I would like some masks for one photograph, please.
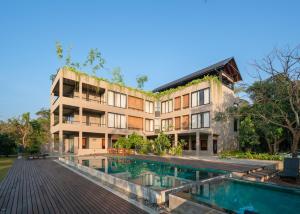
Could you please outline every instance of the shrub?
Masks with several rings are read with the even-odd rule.
[[[267,160],[282,160],[282,156],[278,155],[271,155],[267,153],[257,153],[251,152],[231,151],[224,151],[220,153],[219,157],[222,158],[231,158],[246,159],[250,159]]]
[[[0,132],[0,154],[3,155],[9,155],[14,154],[16,153],[17,145],[15,141],[12,137],[7,134],[1,134]]]
[[[182,138],[178,143],[177,146],[175,146],[171,148],[170,148],[169,152],[170,154],[176,156],[174,155],[181,156],[183,152],[183,148],[186,143]]]
[[[154,153],[158,155],[162,155],[166,154],[166,152],[170,147],[171,145],[170,140],[168,136],[162,132],[161,132],[158,137],[154,140],[153,145],[153,149]]]

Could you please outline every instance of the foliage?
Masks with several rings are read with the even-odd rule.
[[[254,123],[253,122],[251,119],[252,118],[248,116],[240,123],[239,136],[239,140],[240,146],[244,149],[249,149],[253,148],[253,146],[257,145],[261,142],[259,142],[259,137],[256,132]]]
[[[29,113],[25,113],[20,116],[22,117],[11,118],[6,121],[1,121],[0,126],[0,135],[5,136],[11,140],[6,139],[5,141],[11,143],[12,147],[10,152],[17,152],[15,147],[19,146],[19,148],[24,148],[26,152],[36,153],[40,151],[41,146],[46,143],[50,142],[51,137],[50,130],[50,111],[47,109],[42,109],[36,113],[37,117],[36,119],[31,119]]]
[[[120,85],[124,85],[124,81],[122,73],[120,68],[118,66],[116,69],[115,67],[112,71],[112,82]]]
[[[96,48],[91,48],[88,53],[87,57],[84,63],[74,62],[72,59],[71,54],[71,50],[70,46],[67,50],[67,53],[64,60],[65,60],[65,64],[64,67],[67,67],[73,70],[79,70],[83,67],[87,68],[89,67],[90,68],[93,75],[95,76],[97,71],[101,70],[104,66],[105,62],[104,58],[102,56],[101,52]],[[64,53],[63,47],[60,42],[56,42],[56,54],[59,59],[63,59],[64,57],[63,51]],[[50,78],[53,79],[53,77]]]
[[[170,139],[169,138],[165,133],[161,132],[158,136],[153,142],[153,148],[154,154],[161,155],[162,155],[166,154],[167,150],[171,147]]]
[[[8,134],[6,133],[0,133],[0,155],[7,155],[16,154],[17,146],[17,145],[14,138]]]
[[[224,151],[220,153],[219,157],[222,158],[231,158],[246,159],[250,159],[267,160],[281,160],[283,159],[282,156],[278,155],[271,155],[267,153],[255,153],[251,152],[231,151]]]
[[[124,137],[119,137],[116,142],[115,142],[113,146],[115,147],[113,148],[127,148],[129,149],[131,145],[132,144],[129,144],[128,138]]]
[[[175,146],[171,147],[169,151],[171,155],[174,155],[181,156],[183,152],[183,148],[186,144],[185,140],[181,139],[177,144],[177,146]]]
[[[280,127],[289,131],[292,136],[291,152],[293,153],[293,156],[297,156],[297,151],[300,139],[300,68],[299,70],[300,62],[300,46],[298,46],[293,49],[288,48],[279,50],[275,49],[272,53],[267,56],[260,62],[255,64],[256,69],[260,73],[268,76],[269,77],[265,80],[258,79],[252,86],[248,88],[248,92],[253,102],[254,115],[268,123]]]
[[[144,87],[144,83],[148,81],[148,76],[144,75],[140,76],[136,78],[137,83],[137,87],[138,89],[142,89]]]
[[[144,141],[143,137],[135,133],[133,133],[128,136],[129,137],[122,137],[118,138],[118,139],[114,145],[115,148],[120,148],[133,149],[137,149],[141,148],[144,142]]]
[[[142,154],[147,154],[152,152],[153,148],[153,140],[149,140],[145,139],[140,146],[138,152]]]

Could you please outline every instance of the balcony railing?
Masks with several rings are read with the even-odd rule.
[[[103,100],[99,99],[97,99],[85,98],[81,98],[86,101],[91,102],[102,104],[103,104],[107,103]]]
[[[87,122],[82,122],[84,125],[89,126],[100,127],[104,127],[107,125],[105,123],[101,123]]]

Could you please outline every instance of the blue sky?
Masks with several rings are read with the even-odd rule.
[[[61,41],[64,46],[72,46],[73,58],[77,61],[83,61],[89,48],[99,48],[107,62],[107,67],[121,67],[127,85],[135,86],[135,77],[143,73],[149,76],[149,82],[145,84],[145,89],[152,89],[162,84],[180,77],[228,57],[234,56],[245,81],[252,81],[249,75],[254,73],[254,69],[250,64],[256,59],[260,59],[275,47],[294,46],[300,44],[300,15],[299,11],[300,1],[225,0],[180,0],[109,0],[105,1],[97,0],[53,0],[49,1],[43,0],[28,1],[0,0],[0,88],[1,94],[0,121],[27,111],[34,113],[42,107],[49,107],[49,93],[50,83],[49,76],[54,73],[61,64],[56,57],[55,50],[55,41]],[[110,77],[108,71],[98,72],[99,76]]]

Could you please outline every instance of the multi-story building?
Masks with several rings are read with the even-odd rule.
[[[148,138],[153,138],[162,131],[169,135],[172,140],[172,145],[176,145],[180,139],[184,139],[187,143],[184,148],[184,153],[192,155],[206,155],[215,154],[226,149],[231,149],[236,147],[235,137],[237,129],[237,122],[232,118],[222,122],[214,120],[216,113],[236,104],[236,99],[234,93],[234,83],[241,80],[241,76],[235,62],[234,58],[229,58],[155,89],[150,93],[111,83],[107,81],[64,68],[60,69],[53,81],[51,88],[51,131],[53,138],[52,149],[61,153],[70,153],[81,155],[107,152],[120,136],[126,136],[134,132]]]

